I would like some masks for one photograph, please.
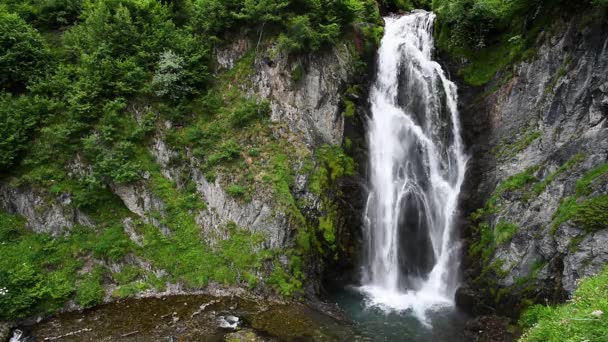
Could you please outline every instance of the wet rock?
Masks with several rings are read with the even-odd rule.
[[[260,336],[254,331],[250,329],[246,329],[236,332],[224,335],[224,341],[229,342],[258,342],[269,341]]]
[[[239,318],[235,316],[231,315],[228,315],[224,316],[219,316],[217,319],[217,323],[220,328],[227,329],[235,329],[238,327],[239,323]]]
[[[482,300],[479,295],[479,292],[467,286],[458,288],[455,294],[455,302],[458,308],[459,308],[464,312],[470,315],[477,315],[483,313],[488,310],[486,307],[484,311],[484,306]]]
[[[11,336],[11,327],[9,323],[5,322],[0,322],[0,342],[6,342],[8,341],[10,336]]]
[[[517,340],[517,334],[514,330],[513,326],[508,318],[496,316],[479,316],[469,321],[466,326],[466,332],[469,337],[471,342],[511,342]]]

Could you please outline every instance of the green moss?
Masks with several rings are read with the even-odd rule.
[[[495,245],[494,234],[492,228],[489,224],[484,222],[479,224],[475,227],[475,233],[477,237],[476,241],[470,244],[469,249],[469,255],[472,257],[481,257],[482,264],[488,265],[487,264],[493,255],[495,249]]]
[[[498,158],[513,158],[519,153],[525,150],[531,144],[543,135],[540,132],[536,131],[526,133],[513,143],[499,146],[497,151],[495,153]]]
[[[354,102],[350,100],[343,100],[343,101],[345,108],[343,114],[344,117],[347,118],[353,118],[355,114],[356,108],[356,106]]]
[[[552,183],[558,176],[570,170],[585,159],[585,155],[583,153],[579,153],[574,156],[567,162],[563,165],[558,168],[555,172],[546,177],[540,182],[534,186],[533,191],[537,196],[544,192],[548,185]]]
[[[501,245],[506,243],[510,241],[515,234],[519,231],[519,227],[515,224],[501,220],[496,225],[494,229],[494,238],[497,245]]]
[[[590,186],[596,179],[601,178],[605,178],[608,173],[608,163],[604,163],[604,164],[592,169],[586,173],[582,178],[577,181],[576,186],[576,190],[577,196],[581,196],[590,194],[591,192]]]
[[[553,235],[562,224],[570,220],[582,226],[587,232],[591,232],[603,229],[608,228],[608,195],[603,195],[597,197],[585,200],[579,203],[578,203],[575,197],[568,197],[563,199],[553,217],[553,222],[551,227]]]
[[[608,228],[608,195],[604,195],[586,200],[579,205],[578,206],[576,212],[573,214],[572,219],[575,223],[580,224],[588,232],[592,232]]]
[[[336,231],[335,225],[333,221],[333,215],[330,215],[319,218],[319,223],[318,228],[322,233],[325,240],[328,245],[333,249],[335,249],[336,235],[335,237]]]
[[[555,234],[558,228],[564,223],[570,220],[577,213],[579,205],[577,203],[576,198],[572,197],[567,197],[560,200],[560,205],[553,216],[553,221],[551,226],[551,230],[552,234]]]
[[[341,177],[347,176],[351,176],[355,174],[355,164],[353,159],[345,153],[340,146],[332,145],[323,145],[316,151],[315,155],[319,164],[317,171],[312,175],[311,179],[310,190],[317,195],[321,195],[323,191],[329,188],[331,184]]]
[[[603,341],[608,335],[608,318],[606,314],[608,308],[608,268],[597,275],[582,280],[574,294],[572,300],[565,304],[554,307],[538,305],[529,308],[522,314],[519,325],[527,330],[519,341],[525,342],[564,341]],[[594,312],[600,312],[596,316]]]

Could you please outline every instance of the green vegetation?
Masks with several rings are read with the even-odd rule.
[[[48,49],[39,32],[29,25],[20,17],[16,14],[8,12],[5,8],[0,6],[0,90],[21,91],[27,86],[43,75],[51,60]]]
[[[515,234],[519,231],[519,227],[515,224],[500,220],[496,225],[494,229],[494,233],[496,244],[500,245],[504,244],[510,241]]]
[[[311,246],[335,241],[336,211],[328,200],[323,223],[309,222],[292,192],[297,169],[306,174],[316,173],[311,152],[283,123],[270,123],[270,103],[250,94],[256,48],[246,53],[231,70],[214,74],[213,47],[229,42],[237,34],[261,45],[260,51],[275,45],[274,55],[288,55],[300,68],[294,71],[294,79],[305,72],[299,54],[321,50],[343,41],[357,67],[360,55],[371,53],[382,35],[383,25],[375,0],[265,1],[207,0],[161,1],[154,0],[5,0],[0,6],[0,166],[3,182],[35,191],[48,200],[69,195],[72,205],[89,216],[96,227],[73,227],[66,236],[53,237],[28,231],[19,218],[1,214],[0,285],[8,288],[10,294],[0,297],[0,319],[12,319],[56,310],[73,297],[85,308],[103,301],[105,285],[116,284],[113,297],[131,296],[147,289],[164,287],[166,282],[180,282],[197,289],[211,282],[255,287],[265,283],[285,295],[300,293],[304,276],[301,270]],[[219,232],[202,232],[194,218],[206,208],[191,180],[193,171],[201,171],[207,180],[219,183],[229,195],[246,202],[256,195],[276,202],[276,215],[285,215],[297,232],[297,247],[292,250],[265,250],[264,237],[230,223]],[[117,186],[144,187],[165,205],[143,218],[131,213],[112,191]],[[320,190],[353,170],[352,160],[328,147],[321,152],[323,174],[314,179]],[[169,164],[176,173],[174,181],[167,180],[146,148],[152,144],[152,135],[160,130],[173,152]],[[100,261],[122,263],[131,255],[151,263],[154,273],[128,266],[113,274]],[[122,229],[127,217],[143,246],[134,245]],[[354,103],[344,103],[348,115],[354,114]],[[273,277],[263,279],[270,265],[275,265]],[[161,279],[155,271],[164,270],[169,274]],[[287,264],[279,263],[279,256],[290,258]]]
[[[585,155],[583,153],[579,153],[574,156],[564,164],[557,169],[557,170],[546,177],[540,182],[534,186],[533,191],[536,195],[538,195],[544,192],[548,185],[552,183],[557,177],[566,172],[570,170],[585,159]]]
[[[337,231],[336,230],[338,219],[337,210],[333,196],[340,196],[339,184],[339,180],[343,177],[355,175],[355,165],[354,160],[343,151],[341,147],[333,145],[324,145],[318,149],[315,156],[317,160],[318,167],[312,175],[311,178],[310,190],[321,198],[321,204],[324,215],[319,220],[317,231],[332,251],[336,250]]]
[[[511,158],[515,156],[519,153],[526,149],[532,143],[536,140],[542,136],[540,132],[536,131],[527,132],[514,143],[510,144],[501,145],[498,149],[495,154],[497,158]]]
[[[75,294],[78,302],[84,306],[89,306],[99,303],[103,297],[103,289],[101,288],[102,270],[98,268],[85,275],[79,275],[79,271],[84,265],[79,257],[88,254],[93,254],[102,259],[112,259],[133,248],[126,236],[111,229],[100,233],[91,230],[85,227],[75,227],[70,236],[60,237],[52,237],[46,234],[35,234],[25,228],[25,222],[18,217],[0,212],[0,234],[2,241],[0,248],[0,288],[6,289],[6,294],[0,296],[0,319],[8,320],[27,316],[33,310],[43,313],[55,311],[62,306],[63,302]],[[99,246],[97,241],[103,241]]]
[[[608,337],[608,318],[606,314],[608,310],[608,268],[594,277],[587,278],[582,280],[572,298],[568,303],[554,307],[541,305],[532,306],[524,312],[520,320],[520,327],[527,329],[520,341],[524,342],[545,341],[602,341]]]
[[[572,196],[562,199],[559,206],[554,215],[551,230],[554,235],[560,225],[570,220],[582,226],[586,232],[592,232],[603,229],[608,228],[608,218],[607,214],[608,204],[608,196],[602,195],[585,199],[580,198],[591,194],[591,184],[598,179],[603,180],[608,172],[608,162],[588,171],[576,182],[576,194]]]
[[[499,70],[508,71],[507,67],[513,63],[532,56],[540,33],[544,30],[551,29],[557,23],[556,19],[564,13],[576,13],[593,6],[608,7],[605,0],[597,1],[585,0],[576,2],[565,0],[513,0],[509,1],[487,0],[433,0],[432,6],[438,17],[436,34],[438,47],[456,57],[466,58],[469,62],[459,72],[467,83],[478,86],[491,81]],[[596,10],[594,15],[602,15],[606,10]]]
[[[103,271],[101,267],[96,267],[91,273],[84,275],[81,279],[76,282],[76,299],[79,304],[84,307],[87,308],[101,303],[103,299],[104,295],[104,290],[101,284]]]
[[[608,163],[605,163],[587,172],[582,178],[577,181],[576,186],[576,192],[578,196],[587,195],[591,193],[590,185],[597,179],[602,178],[608,181],[606,178],[608,175]]]

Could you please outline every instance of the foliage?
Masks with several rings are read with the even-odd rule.
[[[0,93],[0,170],[6,170],[13,166],[22,151],[26,150],[28,143],[32,136],[32,134],[41,119],[44,118],[49,108],[52,104],[48,101],[39,97],[17,96],[13,96],[7,93]]]
[[[582,225],[585,230],[589,232],[597,231],[608,228],[608,195],[597,196],[581,203],[578,207],[573,217],[574,222]]]
[[[90,273],[85,275],[81,279],[76,282],[76,297],[78,304],[86,308],[99,304],[102,302],[104,295],[104,290],[101,284],[102,278],[102,270],[99,266]]]
[[[504,69],[509,65],[533,55],[538,36],[545,29],[550,28],[563,13],[575,13],[600,3],[588,0],[574,2],[565,0],[513,0],[507,1],[485,0],[433,0],[433,10],[437,13],[438,18],[436,34],[438,47],[456,57],[463,57],[468,59],[468,64],[461,68],[460,73],[466,82],[472,85],[479,86],[491,81],[498,71]]]
[[[207,0],[162,1],[150,0],[5,0],[0,7],[0,72],[0,171],[16,186],[27,186],[46,198],[70,196],[71,204],[88,215],[96,228],[74,226],[65,237],[36,234],[25,228],[22,219],[0,214],[0,287],[5,286],[9,292],[0,298],[0,319],[14,319],[55,311],[71,298],[86,308],[101,302],[105,295],[103,284],[116,283],[115,297],[129,296],[149,288],[162,288],[166,281],[181,282],[192,288],[200,288],[210,281],[254,287],[267,280],[260,277],[271,263],[278,267],[267,283],[285,295],[300,293],[302,282],[303,246],[310,249],[312,230],[292,192],[295,181],[295,168],[311,158],[308,146],[300,145],[283,123],[269,122],[270,104],[248,94],[255,56],[253,48],[230,70],[210,78],[212,48],[236,30],[290,54],[317,50],[348,37],[359,51],[378,42],[383,26],[374,0],[265,1]],[[151,144],[151,134],[169,121],[173,128],[164,132],[174,152],[169,163],[189,161],[200,166],[205,176],[221,175],[217,179],[229,194],[247,201],[256,190],[277,202],[277,214],[282,211],[297,230],[298,250],[279,251],[264,249],[264,236],[229,223],[219,236],[202,236],[195,218],[205,207],[187,173],[177,175],[174,181],[167,180],[146,148]],[[153,212],[143,219],[130,212],[111,189],[134,182],[152,192],[164,205],[162,212]],[[316,185],[326,186],[353,172],[354,164],[340,150],[324,147],[318,157],[322,164]],[[147,261],[155,268],[170,271],[166,279],[128,265],[114,274],[99,264],[124,262],[129,254]],[[327,241],[335,240],[335,210],[327,205],[325,220],[320,226]],[[133,244],[123,229],[127,218],[144,246]],[[289,262],[281,265],[278,257],[287,255]]]
[[[285,0],[242,1],[206,0],[194,0],[192,8],[193,25],[199,32],[217,37],[222,33],[236,27],[259,27],[262,31],[265,27],[274,28],[281,33],[278,40],[281,49],[290,53],[295,53],[320,49],[323,45],[337,41],[350,24],[359,24],[363,27],[370,25],[376,25],[379,19],[377,12],[369,11],[370,7],[375,6],[374,2],[370,0],[338,0],[302,1],[292,2]]]
[[[191,92],[191,88],[183,84],[185,75],[184,64],[184,59],[173,52],[173,51],[169,50],[161,54],[156,73],[154,75],[152,82],[152,86],[156,91],[156,95],[161,96],[166,96],[173,100],[179,99],[187,95]]]
[[[519,227],[515,224],[501,220],[496,225],[494,229],[494,233],[496,244],[501,245],[506,243],[510,241],[515,234],[519,231]]]
[[[37,27],[48,29],[55,29],[74,24],[77,20],[83,8],[85,0],[5,0],[4,2],[11,11],[18,14],[23,18]]]
[[[542,136],[540,132],[536,131],[527,132],[515,142],[511,144],[502,145],[496,153],[496,157],[501,158],[511,158],[524,150],[532,144],[536,140]]]
[[[525,342],[542,341],[603,341],[608,335],[608,318],[606,314],[608,310],[608,271],[607,268],[598,275],[581,280],[579,285],[571,300],[565,304],[554,307],[541,305],[532,306],[523,313],[520,322],[520,326],[527,330],[519,341]]]
[[[0,248],[0,288],[5,287],[8,292],[0,297],[0,318],[9,320],[25,317],[34,313],[48,313],[58,309],[75,293],[78,302],[86,306],[93,305],[100,302],[104,294],[101,284],[104,269],[98,268],[85,276],[79,276],[78,272],[83,266],[80,260],[82,256],[90,255],[116,260],[135,248],[121,230],[113,228],[96,232],[84,227],[74,227],[70,235],[53,237],[47,234],[37,234],[26,229],[24,219],[0,211],[0,235],[3,239]]]
[[[540,182],[535,185],[533,189],[534,193],[538,195],[545,191],[548,185],[552,183],[557,177],[566,172],[570,170],[585,159],[585,155],[582,153],[578,153],[569,160],[564,164],[557,169],[557,170],[546,177]]]
[[[15,14],[8,12],[4,7],[0,6],[0,90],[6,90],[20,92],[37,78],[42,76],[51,60],[49,52],[39,32],[26,23],[22,18]]]
[[[606,177],[608,174],[608,163],[604,163],[604,164],[592,169],[585,174],[582,178],[577,181],[576,186],[576,192],[578,196],[587,195],[591,193],[590,185],[597,179],[601,177]]]

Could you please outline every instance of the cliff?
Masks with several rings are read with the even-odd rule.
[[[465,224],[468,249],[465,261],[465,287],[458,293],[461,304],[476,312],[491,312],[497,307],[501,313],[516,314],[521,306],[530,300],[539,302],[563,300],[572,294],[579,278],[597,274],[608,262],[607,238],[608,234],[607,200],[608,186],[608,30],[602,20],[593,20],[591,15],[577,15],[569,20],[557,22],[538,36],[534,56],[496,75],[493,81],[481,89],[462,86],[461,113],[471,157],[463,208],[470,216]]]

